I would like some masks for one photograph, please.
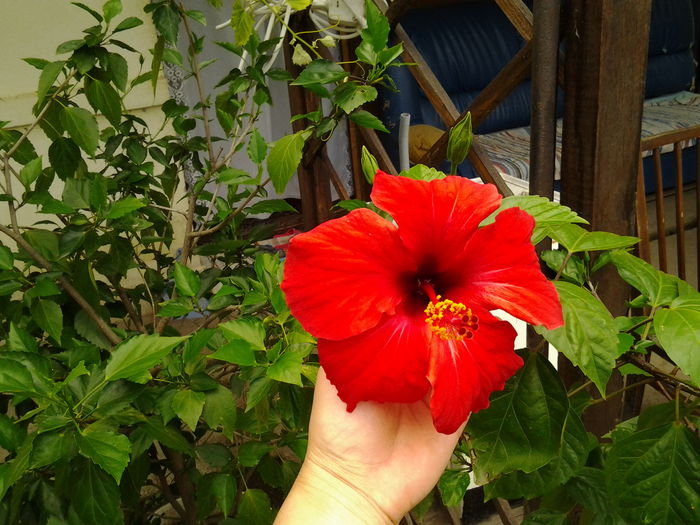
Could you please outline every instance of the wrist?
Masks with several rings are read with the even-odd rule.
[[[291,491],[278,515],[275,525],[315,524],[334,525],[390,525],[396,523],[377,503],[373,498],[362,489],[311,457],[307,456]]]

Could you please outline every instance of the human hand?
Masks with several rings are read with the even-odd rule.
[[[426,400],[411,404],[382,404],[371,402],[360,403],[353,412],[347,412],[346,406],[338,397],[335,389],[320,368],[317,381],[310,424],[308,449],[301,471],[277,518],[276,525],[350,523],[377,524],[396,523],[432,489],[447,465],[464,427],[450,435],[439,434],[434,427],[429,407]]]

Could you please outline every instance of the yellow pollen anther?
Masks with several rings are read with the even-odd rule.
[[[458,340],[473,338],[474,333],[478,328],[478,320],[477,316],[473,315],[471,309],[460,303],[448,299],[442,300],[440,295],[436,295],[435,301],[431,301],[425,309],[426,319],[426,323],[430,326],[431,330],[444,340]]]

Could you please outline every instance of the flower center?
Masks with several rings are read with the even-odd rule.
[[[442,299],[441,295],[436,295],[434,289],[430,283],[422,283],[421,287],[431,300],[424,311],[426,317],[425,321],[434,333],[444,340],[454,340],[456,341],[473,338],[474,332],[478,329],[478,317],[472,313],[472,310],[461,303],[453,301],[449,299]]]

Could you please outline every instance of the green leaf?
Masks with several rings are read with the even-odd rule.
[[[30,455],[32,451],[33,442],[37,434],[33,433],[28,435],[19,449],[14,459],[8,462],[0,464],[0,501],[3,501],[8,490],[22,477],[29,466]]]
[[[203,26],[207,26],[207,22],[206,15],[202,11],[194,10],[189,10],[185,12],[188,17],[197,22]]]
[[[28,191],[32,183],[41,175],[42,169],[42,157],[37,157],[24,166],[20,171],[18,175],[19,180]]]
[[[564,525],[568,523],[568,519],[567,512],[561,512],[557,510],[545,508],[541,508],[530,514],[522,521],[521,525]]]
[[[184,64],[182,56],[178,50],[171,48],[164,48],[162,57],[164,62],[177,65],[183,67]]]
[[[267,152],[267,144],[257,128],[254,128],[250,136],[247,151],[249,157],[251,161],[257,164],[261,164],[265,159]]]
[[[85,109],[73,107],[64,107],[61,116],[61,121],[70,136],[80,148],[90,155],[93,156],[97,148],[99,135],[97,123],[94,115]]]
[[[267,168],[275,189],[278,193],[282,193],[298,167],[301,160],[306,137],[305,132],[297,132],[297,133],[284,136],[275,142],[267,158]]]
[[[266,350],[265,341],[265,330],[263,324],[258,318],[250,317],[245,317],[236,319],[220,324],[219,327],[230,342],[238,340],[242,340],[249,343],[254,350]]]
[[[659,309],[654,316],[653,324],[657,339],[660,345],[680,369],[689,376],[695,385],[700,385],[700,310],[687,308]]]
[[[531,472],[550,462],[559,453],[561,432],[568,414],[568,399],[557,373],[546,358],[536,353],[529,353],[522,369],[506,383],[505,390],[492,395],[489,407],[472,415],[467,428],[473,450],[476,455],[475,472],[478,480],[489,480],[501,474],[519,470]]]
[[[564,424],[560,431],[559,448],[557,455],[554,459],[542,467],[531,473],[525,473],[519,470],[505,475],[484,486],[486,500],[498,497],[509,499],[534,499],[547,493],[564,484],[583,467],[590,451],[588,435],[577,413],[570,407]]]
[[[216,473],[212,481],[211,488],[218,506],[224,515],[224,518],[227,518],[232,509],[237,493],[237,486],[236,479],[232,474]]]
[[[434,168],[419,164],[410,167],[408,170],[401,171],[400,175],[411,179],[429,181],[443,179],[446,175],[442,172]]]
[[[250,215],[265,213],[288,212],[297,212],[297,210],[283,199],[270,199],[257,202],[247,209],[247,214]]]
[[[125,435],[109,431],[104,431],[96,430],[92,431],[88,429],[86,432],[80,434],[79,443],[79,449],[81,454],[88,458],[101,467],[114,478],[117,483],[120,483],[121,477],[129,462],[131,447],[129,440]]]
[[[254,351],[256,349],[249,343],[242,340],[236,340],[221,346],[218,350],[209,356],[212,359],[224,361],[242,366],[253,366],[257,364]]]
[[[83,523],[106,525],[115,525],[124,523],[120,507],[120,493],[119,488],[113,477],[109,475],[91,461],[85,460],[78,465],[75,465],[71,472],[72,480],[68,494],[73,507]]]
[[[361,37],[363,41],[368,43],[375,52],[379,52],[385,48],[387,44],[390,29],[388,21],[376,5],[372,0],[365,0],[365,14],[367,27],[361,31]]]
[[[147,205],[141,200],[133,196],[129,196],[113,203],[106,215],[106,218],[111,219],[117,219],[145,206]]]
[[[442,500],[445,506],[450,507],[456,507],[462,503],[466,492],[470,483],[470,475],[469,471],[463,470],[451,470],[447,469],[442,475],[439,480],[438,485]]]
[[[157,440],[165,446],[192,456],[194,452],[191,445],[181,432],[171,426],[165,426],[160,418],[148,418],[143,427],[146,433],[152,438]]]
[[[262,377],[257,379],[251,383],[247,394],[247,401],[245,411],[247,412],[256,406],[264,399],[268,396],[274,384],[272,380],[267,377]]]
[[[334,62],[322,59],[317,59],[308,65],[291,84],[307,87],[332,83],[346,78],[349,74],[342,66]]]
[[[234,32],[234,43],[239,46],[244,46],[248,41],[252,35],[254,30],[254,20],[252,15],[246,8],[246,3],[241,0],[234,0],[232,7],[232,13],[230,21],[231,26]]]
[[[171,404],[172,408],[179,418],[193,431],[196,429],[197,423],[202,412],[205,404],[206,395],[202,392],[196,392],[186,389],[177,391],[172,399]]]
[[[228,439],[232,439],[236,424],[236,402],[231,391],[223,386],[219,385],[216,390],[205,392],[205,405],[202,413],[202,417],[212,431],[221,428],[222,432]]]
[[[362,170],[366,180],[369,184],[373,184],[375,176],[378,170],[378,163],[375,157],[371,154],[364,144],[362,147],[361,162]]]
[[[122,12],[122,5],[121,0],[108,0],[103,4],[102,9],[104,17],[106,23],[108,23],[115,17]]]
[[[312,1],[310,0],[286,0],[286,2],[290,7],[296,11],[301,11],[305,9],[311,5]]]
[[[564,325],[554,330],[549,330],[539,325],[534,329],[562,353],[590,379],[591,379],[604,397],[607,383],[618,356],[618,331],[608,310],[586,290],[570,283],[560,281],[555,283],[563,309]]]
[[[561,277],[582,287],[586,281],[586,268],[582,258],[575,255],[571,255],[567,252],[563,250],[543,250],[540,255],[541,258],[547,265],[551,269],[555,272],[561,272]]]
[[[128,74],[128,63],[122,56],[116,53],[110,53],[108,56],[108,60],[107,71],[110,75],[113,83],[120,91],[124,92],[127,88]],[[130,19],[126,19],[125,22]]]
[[[164,38],[166,42],[174,46],[177,45],[177,38],[179,30],[179,17],[177,13],[169,4],[165,4],[158,7],[153,14],[153,21],[158,31]]]
[[[4,414],[0,414],[0,447],[8,451],[13,452],[17,450],[21,446],[22,442],[26,435],[26,432],[21,425],[17,424],[17,420],[11,418]]]
[[[149,369],[156,365],[178,345],[188,338],[185,337],[164,337],[156,335],[138,335],[120,344],[112,353],[105,370],[105,380],[110,381],[115,381],[119,379],[126,379],[131,381],[143,383],[150,378]]]
[[[36,393],[36,388],[34,384],[31,372],[27,368],[17,361],[0,357],[0,392],[15,394],[13,393],[31,395]]]
[[[109,83],[98,80],[93,80],[86,83],[85,94],[88,101],[94,109],[101,112],[113,126],[118,127],[121,120],[121,98],[115,89]]]
[[[118,24],[115,28],[113,32],[115,33],[137,27],[145,23],[140,19],[136,17],[127,17]]]
[[[249,525],[269,525],[273,519],[273,513],[268,495],[260,489],[247,489],[241,494],[236,517],[240,522]]]
[[[96,11],[89,7],[83,3],[79,2],[72,2],[70,3],[82,9],[90,14],[99,22],[103,22],[103,17]]]
[[[44,257],[52,262],[57,259],[59,255],[59,241],[57,235],[50,231],[35,229],[37,230],[30,230],[23,233],[25,240]]]
[[[647,297],[651,306],[661,306],[669,304],[678,296],[678,278],[660,271],[644,261],[624,251],[612,251],[610,256],[622,279]]]
[[[9,334],[7,341],[7,346],[10,351],[17,352],[37,352],[38,346],[36,340],[27,331],[20,327],[13,321],[11,320]]]
[[[558,203],[553,202],[544,197],[532,195],[525,195],[521,196],[511,196],[503,199],[499,208],[482,222],[481,226],[493,223],[497,214],[506,209],[514,207],[518,207],[532,215],[536,223],[531,242],[536,243],[543,239],[548,233],[548,227],[557,227],[568,224],[575,223],[589,224],[587,221],[579,216],[569,208]]]
[[[51,336],[55,341],[60,342],[63,329],[63,314],[61,308],[54,301],[38,299],[32,306],[31,311],[32,317],[39,327]]]
[[[180,317],[189,314],[193,309],[192,300],[184,297],[159,303],[160,307],[157,314],[158,317]]]
[[[64,205],[74,209],[90,209],[90,193],[91,181],[83,179],[68,178],[65,182],[61,200]]]
[[[298,353],[287,350],[273,363],[269,366],[266,373],[267,377],[278,381],[302,386],[301,374],[303,361],[303,357]]]
[[[628,437],[614,443],[610,449],[605,466],[605,472],[608,490],[614,507],[621,516],[630,523],[651,523],[661,525],[698,523],[700,504],[700,439],[678,422],[634,433]]]
[[[333,98],[336,104],[346,113],[350,113],[365,103],[375,100],[377,96],[377,91],[374,87],[353,81],[343,83],[336,88],[333,93]]]
[[[376,117],[370,113],[364,110],[356,110],[349,115],[350,120],[359,125],[365,127],[381,131],[388,133],[388,131],[382,122]]]
[[[12,270],[14,267],[14,257],[12,251],[4,245],[0,245],[0,270]]]
[[[79,148],[73,140],[65,137],[59,137],[52,142],[48,151],[49,162],[60,178],[65,179],[73,177],[82,159]]]
[[[48,63],[45,65],[40,76],[37,92],[37,103],[41,103],[56,80],[65,65],[65,61],[57,61]]]
[[[469,111],[464,119],[459,121],[455,126],[450,129],[448,137],[447,154],[447,158],[451,164],[451,172],[456,172],[456,167],[462,163],[466,159],[472,144],[473,137],[471,115]]]
[[[201,288],[201,281],[199,275],[191,269],[178,262],[175,263],[174,274],[175,282],[179,293],[188,297],[195,297]]]
[[[598,251],[629,247],[636,244],[640,241],[637,237],[623,236],[607,232],[596,231],[590,232],[575,224],[563,224],[556,227],[548,227],[547,233],[569,251],[573,252],[588,251]]]

